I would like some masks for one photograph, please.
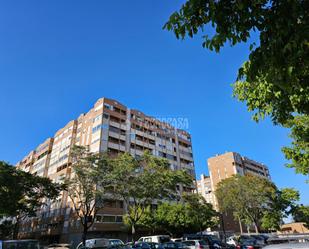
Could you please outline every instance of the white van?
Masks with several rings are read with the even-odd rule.
[[[78,245],[76,249],[83,249],[87,248],[87,249],[91,248],[98,249],[113,249],[118,248],[124,246],[124,242],[119,239],[112,239],[100,238],[97,238],[93,239],[87,239],[86,241],[86,245],[84,248],[82,242]]]
[[[152,236],[142,237],[137,241],[140,242],[146,242],[146,243],[148,242],[163,243],[171,241],[170,236],[168,235],[155,235],[157,236]]]
[[[95,239],[87,239],[84,247],[82,242],[78,245],[76,249],[93,248],[100,249],[104,249],[108,248],[109,244],[109,239],[101,238],[97,238]]]

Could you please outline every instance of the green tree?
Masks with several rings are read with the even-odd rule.
[[[301,116],[296,116],[288,123],[291,128],[291,132],[290,136],[292,139],[292,143],[290,147],[285,147],[282,149],[287,159],[291,160],[291,163],[286,165],[291,168],[295,168],[296,172],[305,175],[309,174],[309,115],[299,115]]]
[[[150,205],[156,200],[160,200],[164,199],[169,200],[176,200],[180,197],[176,190],[176,185],[190,185],[194,181],[183,171],[174,171],[170,169],[168,161],[164,159],[152,156],[148,151],[141,156],[138,160],[127,153],[120,154],[112,160],[112,167],[113,169],[110,178],[112,179],[114,188],[112,193],[115,197],[123,200],[127,208],[128,212],[125,218],[131,227],[133,241],[137,224],[144,214],[146,209]]]
[[[266,179],[260,177],[249,175],[245,176],[235,175],[235,176],[225,179],[218,184],[215,194],[219,205],[220,211],[224,212],[233,213],[235,221],[243,222],[248,225],[254,224],[256,232],[260,232],[261,228],[266,230],[279,228],[283,218],[287,216],[296,204],[295,203],[299,198],[298,192],[293,189],[286,189],[278,190],[274,184]]]
[[[194,232],[199,232],[212,227],[218,222],[217,212],[213,209],[211,204],[207,203],[203,197],[197,194],[184,194],[180,202],[164,202],[158,205],[157,209],[152,212],[151,217],[151,221],[158,230],[164,230],[173,236],[180,236],[185,233]]]
[[[207,203],[203,196],[202,196],[198,194],[185,194],[183,197],[183,201],[185,202],[188,214],[193,220],[193,222],[199,231],[201,232],[208,228],[211,228],[218,223],[218,215],[216,211],[215,211],[210,203]]]
[[[12,218],[3,218],[0,222],[0,238],[1,240],[10,239],[13,237],[14,226],[14,222],[13,222]]]
[[[93,225],[95,216],[104,206],[104,199],[106,192],[106,188],[108,188],[110,181],[108,175],[111,171],[111,166],[109,162],[109,158],[107,154],[91,153],[85,147],[75,146],[72,153],[72,172],[70,178],[65,179],[68,194],[72,202],[77,215],[80,219],[83,229],[82,241],[84,245],[87,238],[87,234],[90,227]]]
[[[278,230],[283,221],[283,218],[287,218],[294,211],[297,206],[296,202],[299,201],[299,192],[292,188],[284,188],[280,190],[275,187],[275,193],[269,196],[269,200],[265,209],[263,213],[263,216],[261,220],[261,227],[266,230]]]
[[[189,215],[188,209],[184,203],[170,203],[164,202],[159,205],[155,213],[155,218],[158,229],[163,230],[170,234],[172,236],[179,236],[189,231],[191,232],[195,231],[197,232],[196,226],[194,223],[194,219]]]
[[[150,234],[154,234],[156,229],[158,228],[155,217],[155,210],[152,209],[150,205],[143,210],[143,209],[139,207],[137,210],[133,209],[131,209],[129,210],[130,214],[126,215],[124,218],[124,223],[129,227],[131,227],[132,226],[130,217],[134,216],[135,215],[131,212],[137,212],[139,217],[140,217],[138,221],[136,222],[135,226],[138,228],[144,229],[148,230]]]
[[[309,12],[309,2],[304,0],[286,1],[263,0],[256,1],[189,0],[182,5],[180,10],[172,14],[163,28],[174,31],[177,38],[192,37],[207,29],[213,32],[213,36],[203,35],[203,47],[218,52],[228,41],[232,47],[239,43],[248,41],[252,33],[259,34],[259,41],[250,43],[249,59],[239,70],[237,80],[234,85],[234,96],[246,103],[248,110],[254,112],[253,119],[257,121],[269,115],[273,122],[292,129],[292,145],[283,149],[286,158],[291,160],[289,167],[295,168],[297,173],[308,174],[309,170],[309,160],[308,156],[309,140],[308,116],[309,112],[309,81],[308,77],[309,67]]]
[[[292,215],[295,222],[304,222],[307,228],[309,228],[309,206],[299,205],[293,210]]]
[[[13,233],[13,238],[16,239],[18,234],[19,225],[22,220],[27,217],[35,217],[37,213],[47,200],[53,200],[57,198],[60,192],[64,187],[63,185],[54,183],[48,178],[41,177],[19,170],[15,167],[0,160],[0,217],[12,217],[14,226]]]

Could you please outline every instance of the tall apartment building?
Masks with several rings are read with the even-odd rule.
[[[55,133],[54,137],[48,139],[27,155],[24,159],[17,163],[17,167],[26,171],[51,178],[55,182],[59,181],[64,177],[69,177],[71,170],[71,153],[74,145],[87,146],[92,153],[107,151],[110,153],[127,152],[136,157],[142,155],[145,150],[149,150],[153,155],[168,159],[171,169],[185,169],[190,175],[195,176],[195,170],[192,152],[191,137],[189,133],[149,116],[137,110],[130,109],[117,101],[101,97],[95,104],[93,108],[86,113],[82,114],[76,119],[71,121]],[[61,199],[44,208],[44,211],[39,213],[38,219],[30,219],[21,227],[20,237],[27,237],[40,236],[47,240],[64,241],[68,242],[80,240],[81,225],[74,215],[70,201],[66,193],[62,193]],[[105,208],[95,218],[95,222],[90,231],[93,236],[116,237],[125,237],[126,229],[122,222],[122,217],[125,211],[122,201],[110,200],[105,204]]]
[[[208,159],[208,167],[210,178],[211,187],[213,196],[213,202],[215,209],[218,209],[218,205],[215,196],[216,187],[219,182],[236,174],[245,175],[251,174],[257,176],[269,179],[271,180],[269,170],[267,166],[261,163],[255,161],[246,157],[241,156],[239,153],[233,152],[228,152],[223,154],[212,157]],[[230,230],[239,231],[239,225],[234,222],[230,214],[225,217],[226,228]]]
[[[211,181],[210,177],[203,174],[201,174],[200,179],[201,180],[196,180],[196,189],[197,193],[201,194],[205,199],[208,203],[213,204],[214,202],[213,197],[214,199],[214,196],[212,192]]]

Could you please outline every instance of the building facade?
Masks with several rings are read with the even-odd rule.
[[[241,156],[239,153],[233,152],[228,152],[223,154],[212,157],[208,159],[208,168],[210,177],[211,187],[214,194],[217,184],[221,181],[232,176],[237,174],[242,175],[252,174],[253,175],[265,178],[270,179],[269,170],[267,166],[261,163],[255,161],[246,157]],[[216,207],[217,203],[214,197],[214,203]]]
[[[195,171],[192,150],[191,137],[189,133],[185,131],[147,115],[137,110],[130,109],[117,101],[101,97],[87,113],[82,114],[76,119],[69,122],[62,128],[57,131],[53,137],[49,138],[15,165],[20,169],[42,176],[48,177],[56,183],[65,177],[69,177],[71,172],[71,153],[74,145],[85,146],[92,152],[97,153],[106,151],[112,154],[120,152],[127,152],[136,157],[141,156],[146,149],[155,156],[166,158],[169,162],[172,170],[184,169],[195,178]],[[20,237],[42,237],[50,241],[59,241],[68,242],[80,240],[81,225],[74,213],[69,197],[64,191],[58,201],[45,206],[43,211],[38,214],[38,218],[26,220],[20,230]],[[126,229],[122,221],[122,217],[125,212],[122,201],[109,200],[95,219],[95,223],[90,230],[93,236],[116,237],[125,239]]]
[[[242,175],[247,175],[249,174],[264,178],[271,179],[268,167],[263,164],[243,156],[238,153],[234,152],[226,152],[226,153],[212,157],[208,159],[208,169],[209,171],[212,194],[213,205],[216,210],[218,210],[218,204],[215,195],[216,188],[218,183],[225,179],[237,174]],[[239,232],[240,228],[239,223],[235,223],[233,219],[232,215],[228,214],[223,216],[225,225],[227,230]]]
[[[197,193],[198,193],[203,196],[206,201],[211,204],[215,203],[214,202],[213,198],[214,196],[212,192],[211,181],[210,177],[203,174],[201,174],[200,179],[201,180],[196,180],[196,189]]]

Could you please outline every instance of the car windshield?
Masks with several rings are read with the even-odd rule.
[[[169,242],[170,240],[170,238],[169,237],[165,237],[163,236],[159,238],[161,243]]]
[[[260,240],[264,240],[265,239],[261,236],[257,235],[252,235],[253,238]]]
[[[186,245],[190,246],[194,246],[195,244],[195,242],[193,241],[184,241],[183,243]]]
[[[120,240],[110,240],[109,243],[111,245],[123,245],[123,242]]]
[[[210,240],[218,241],[219,240],[218,237],[217,237],[214,235],[209,235],[206,237]]]
[[[164,244],[164,247],[167,248],[183,248],[183,244],[178,242],[174,242],[176,243],[168,243]]]
[[[37,241],[13,241],[11,242],[3,242],[3,249],[38,249],[39,247],[39,245]]]
[[[142,243],[138,243],[132,246],[132,248],[136,248],[149,249],[151,248],[149,244],[141,242]]]
[[[252,239],[245,239],[247,240],[243,240],[242,243],[244,245],[255,245],[256,244],[256,240]]]

